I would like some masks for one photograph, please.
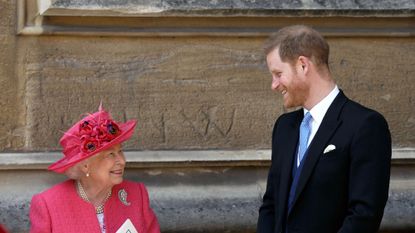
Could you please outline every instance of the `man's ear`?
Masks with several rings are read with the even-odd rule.
[[[297,59],[297,64],[298,68],[302,73],[306,74],[308,71],[310,67],[310,61],[307,57],[303,56],[299,56],[298,61]]]

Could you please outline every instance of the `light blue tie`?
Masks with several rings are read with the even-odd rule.
[[[296,164],[300,164],[304,156],[308,146],[308,142],[311,130],[310,124],[310,120],[312,119],[310,112],[307,112],[304,117],[301,123],[300,127],[300,131],[299,148],[298,159],[299,163]]]

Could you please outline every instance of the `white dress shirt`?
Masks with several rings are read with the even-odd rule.
[[[309,146],[315,135],[322,122],[323,119],[328,109],[340,91],[339,90],[338,86],[336,85],[332,91],[324,98],[310,110],[303,108],[304,112],[304,116],[309,111],[312,117],[311,124],[311,130],[310,135],[308,141],[307,147]],[[297,158],[297,167],[299,166],[301,161]],[[297,156],[299,156],[298,153]]]

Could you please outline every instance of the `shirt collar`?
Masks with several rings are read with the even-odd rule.
[[[331,104],[339,93],[339,89],[337,85],[336,85],[332,91],[309,111],[307,109],[303,108],[304,112],[304,116],[307,112],[310,112],[311,115],[314,121],[315,121],[319,124],[321,123],[327,111]]]

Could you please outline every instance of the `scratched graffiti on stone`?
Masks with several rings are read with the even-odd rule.
[[[181,109],[180,113],[183,118],[186,125],[192,128],[192,129],[199,137],[203,138],[207,138],[212,134],[225,138],[228,136],[232,128],[234,122],[236,109],[226,110],[218,110],[218,107],[210,107],[212,108],[200,109],[194,114],[190,115],[185,113],[185,110]],[[218,115],[222,115],[221,117]]]

